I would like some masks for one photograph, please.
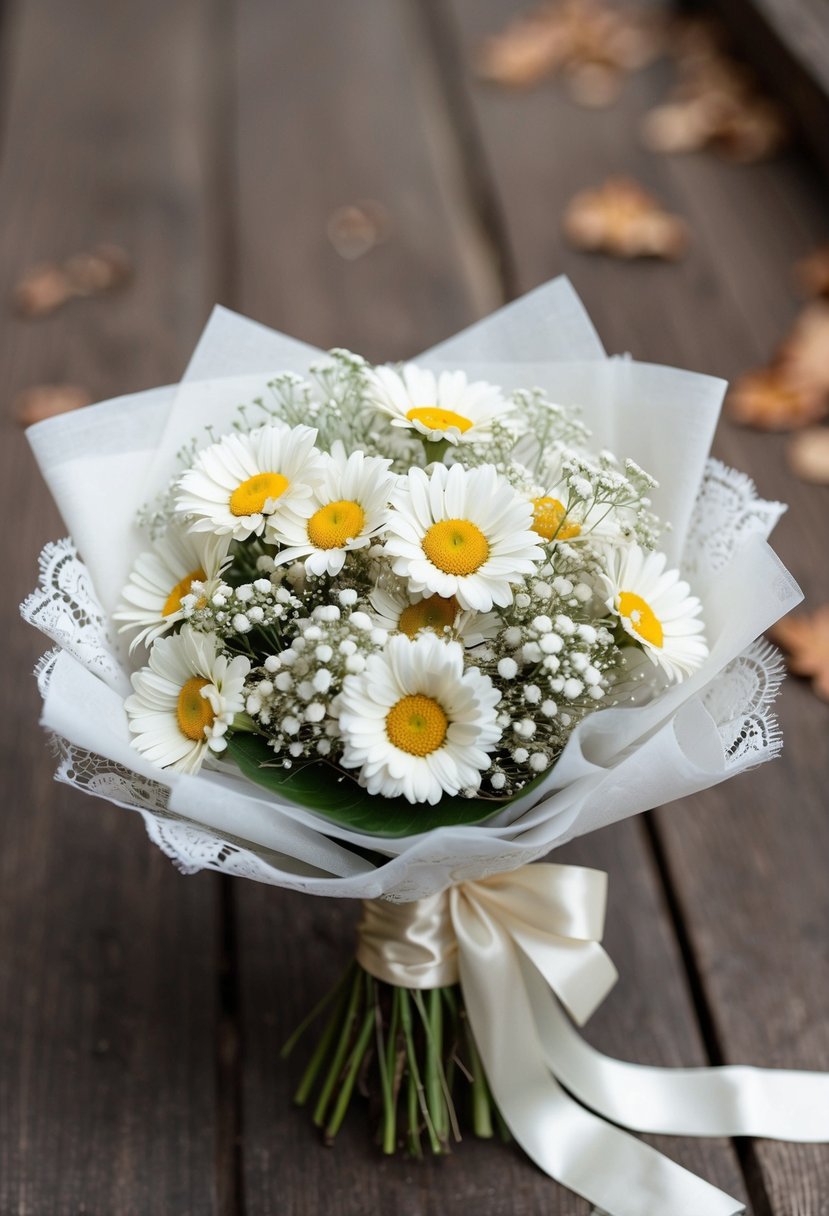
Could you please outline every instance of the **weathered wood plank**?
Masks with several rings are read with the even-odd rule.
[[[435,111],[436,95],[416,90],[409,65],[431,57],[434,48],[423,42],[423,27],[408,25],[403,5],[361,5],[360,17],[330,9],[324,34],[327,95],[338,98],[334,111],[305,105],[303,141],[293,128],[290,67],[273,58],[286,36],[294,62],[307,66],[317,36],[316,19],[290,4],[272,16],[271,37],[263,38],[262,7],[251,2],[241,8],[240,119],[243,127],[240,179],[240,231],[254,232],[267,215],[274,235],[270,252],[242,257],[240,305],[321,344],[344,342],[377,358],[406,354],[459,328],[470,319],[456,224],[468,221],[469,203],[457,160],[448,181],[458,183],[448,202],[434,191],[434,161],[422,145],[459,116]],[[288,1107],[301,1062],[278,1060],[279,1045],[336,974],[352,948],[355,908],[341,901],[310,900],[245,884],[237,893],[243,1010],[245,1161],[248,1203],[258,1212],[311,1213],[337,1196],[338,1210],[347,1214],[389,1209],[411,1214],[481,1210],[491,1213],[586,1213],[588,1206],[548,1181],[513,1148],[467,1140],[450,1160],[422,1165],[384,1159],[370,1146],[368,1112],[354,1111],[333,1152],[320,1150],[305,1115]],[[567,850],[567,857],[611,870],[612,904],[608,941],[625,979],[592,1028],[596,1041],[608,1051],[661,1063],[697,1063],[702,1057],[683,972],[648,849],[637,827],[626,824]],[[329,178],[304,162],[305,148],[318,146],[318,123],[325,122],[326,146],[356,193],[387,199],[407,200],[405,209],[393,213],[398,241],[354,264],[342,266],[324,248],[323,228],[332,197]],[[735,1160],[726,1147],[689,1143],[664,1147],[737,1195],[742,1191]],[[525,192],[528,207],[541,207],[530,170],[523,162],[514,166],[516,193]],[[536,231],[534,282],[556,272]],[[377,135],[377,123],[390,125],[395,143],[406,150],[405,163],[386,156],[388,140]],[[367,111],[354,93],[369,64],[375,83]],[[300,174],[303,208],[284,191]],[[267,82],[251,64],[264,58],[269,66]],[[421,233],[429,234],[432,256],[423,258]],[[280,107],[274,99],[272,79],[286,91]],[[491,276],[498,250],[477,275]],[[250,131],[254,119],[268,136]],[[389,289],[375,289],[381,274]],[[515,216],[515,236],[524,219]]]
[[[241,0],[238,11],[237,187],[240,308],[258,319],[323,347],[359,341],[367,358],[390,359],[408,356],[497,305],[497,288],[488,264],[480,257],[480,234],[458,201],[457,166],[433,74],[412,48],[418,32],[404,1],[358,0],[349,5],[309,6],[295,0],[275,6],[264,0]],[[337,254],[326,233],[330,219],[339,208],[368,199],[379,203],[388,214],[388,239],[361,258],[348,262]]]
[[[15,392],[33,383],[78,382],[98,398],[170,380],[179,374],[217,288],[208,249],[206,107],[198,65],[209,46],[210,31],[199,3],[113,5],[100,0],[32,0],[9,15],[2,158],[0,260],[4,301],[18,272],[41,258],[63,257],[103,240],[121,242],[136,259],[136,283],[119,296],[79,302],[40,323],[6,319],[0,334],[0,354],[6,403],[0,452],[7,643],[4,681],[0,911],[0,1209],[5,1213],[206,1213],[215,1211],[223,1180],[216,1178],[217,880],[211,876],[185,881],[145,838],[140,819],[52,784],[53,758],[37,725],[38,699],[30,671],[46,643],[16,617],[16,605],[35,583],[37,548],[62,531],[9,407]]]
[[[569,272],[610,350],[629,350],[638,358],[676,364],[730,378],[768,358],[798,309],[791,288],[791,263],[825,236],[826,199],[808,163],[794,154],[769,164],[740,169],[704,155],[661,159],[642,151],[636,137],[639,116],[664,93],[664,71],[658,67],[627,82],[620,105],[600,114],[577,110],[552,85],[529,95],[507,95],[468,84],[514,245],[522,286],[532,286],[557,268]],[[788,687],[781,706],[787,745],[783,760],[735,783],[659,813],[658,832],[710,1010],[716,1050],[728,1061],[825,1068],[829,1065],[827,1009],[827,895],[815,858],[827,856],[824,806],[826,709],[803,688]],[[692,242],[688,258],[678,265],[628,264],[576,254],[563,245],[558,224],[565,203],[576,190],[620,170],[634,174],[691,222]],[[815,603],[826,600],[825,491],[797,483],[784,461],[785,441],[721,425],[715,453],[753,474],[763,495],[793,503],[776,536],[776,547]],[[763,1144],[751,1149],[745,1162],[756,1201],[776,1214],[823,1210],[829,1167],[826,1148]],[[480,33],[497,29],[515,5],[475,5],[458,0],[465,49],[468,55]]]

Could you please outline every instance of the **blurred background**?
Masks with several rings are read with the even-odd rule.
[[[44,643],[17,619],[17,605],[36,581],[38,548],[63,532],[22,437],[26,425],[64,410],[177,379],[216,301],[321,347],[348,346],[377,361],[411,356],[549,278],[569,274],[609,351],[725,377],[733,383],[715,453],[754,477],[762,496],[790,503],[774,544],[806,593],[805,608],[777,634],[794,674],[780,700],[784,758],[723,788],[580,841],[566,858],[610,871],[608,946],[623,978],[589,1030],[593,1041],[616,1056],[672,1065],[728,1061],[829,1069],[829,829],[826,811],[829,710],[829,8],[824,0],[714,0],[694,6],[595,0],[239,0],[4,0],[0,5],[0,248],[4,585],[7,589],[0,866],[0,1214],[122,1214],[398,1213],[587,1214],[587,1206],[536,1173],[511,1146],[465,1143],[447,1163],[379,1162],[358,1115],[326,1154],[289,1103],[298,1065],[279,1061],[279,1046],[346,957],[356,909],[203,873],[184,879],[146,839],[139,818],[56,785],[31,672]],[[754,1216],[820,1216],[829,1212],[829,1154],[824,1147],[672,1140],[664,1149],[744,1200]]]

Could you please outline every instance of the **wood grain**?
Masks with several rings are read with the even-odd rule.
[[[30,671],[46,643],[18,619],[16,605],[35,583],[38,547],[63,532],[9,406],[15,392],[31,383],[75,381],[101,397],[169,380],[179,375],[214,294],[203,161],[206,137],[204,95],[196,67],[208,33],[199,3],[115,5],[98,0],[35,0],[15,8],[5,26],[4,132],[0,200],[0,278],[4,309],[15,277],[32,262],[71,254],[104,239],[124,244],[136,262],[135,284],[118,296],[78,302],[40,323],[5,319],[0,335],[4,396],[0,473],[6,623],[0,883],[0,1212],[14,1216],[216,1212],[217,891],[213,876],[184,881],[146,839],[140,819],[52,784],[53,758],[37,723],[39,701]]]

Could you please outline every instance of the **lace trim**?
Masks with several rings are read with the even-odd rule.
[[[125,675],[115,655],[110,639],[106,617],[97,599],[87,570],[69,538],[46,544],[39,558],[39,585],[20,607],[22,617],[116,690],[125,691]]]
[[[89,794],[134,808],[161,812],[167,809],[170,789],[160,782],[154,781],[100,755],[74,745],[59,735],[52,735],[54,751],[58,761],[55,779]]]
[[[777,718],[771,709],[785,674],[785,666],[780,652],[768,642],[760,639],[729,664],[714,683],[704,692],[703,703],[717,725],[725,753],[727,769],[734,772],[752,767],[776,756],[782,748],[782,738]]]
[[[751,536],[768,537],[786,509],[785,504],[764,500],[758,497],[754,483],[745,473],[728,467],[718,460],[708,459],[702,482],[692,513],[682,559],[682,573],[696,589],[707,585],[714,574],[725,567],[735,551]]]

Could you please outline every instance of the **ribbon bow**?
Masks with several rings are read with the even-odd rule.
[[[667,1069],[614,1061],[585,1043],[561,1007],[581,1026],[615,983],[617,972],[600,944],[605,918],[607,875],[595,870],[555,864],[536,864],[481,880],[462,882],[438,895],[404,905],[372,900],[364,904],[357,955],[360,964],[379,979],[408,988],[431,988],[460,980],[466,1009],[491,1090],[507,1125],[523,1149],[547,1174],[613,1216],[737,1216],[745,1206],[607,1121],[641,1132],[704,1136],[750,1136],[813,1142],[829,1141],[829,1074],[735,1066]]]

